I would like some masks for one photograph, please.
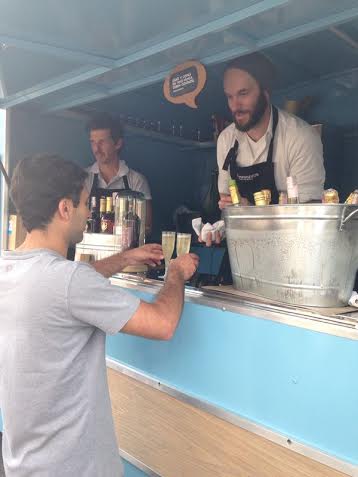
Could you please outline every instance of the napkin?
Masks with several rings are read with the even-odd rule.
[[[223,219],[218,221],[213,224],[207,223],[203,226],[202,218],[197,218],[192,220],[192,226],[198,237],[201,233],[201,239],[205,242],[209,233],[213,234],[212,235],[212,240],[215,240],[215,232],[219,232],[222,239],[225,235],[225,227]]]

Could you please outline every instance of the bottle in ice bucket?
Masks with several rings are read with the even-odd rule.
[[[254,192],[254,197],[255,205],[258,206],[266,205],[266,199],[264,194],[263,191],[259,191],[255,193]]]
[[[289,202],[288,201],[287,193],[283,191],[281,191],[279,195],[279,205],[285,205]]]
[[[345,202],[345,204],[354,205],[358,205],[358,189],[356,190],[354,190],[348,197]]]
[[[339,197],[338,192],[334,189],[331,188],[323,191],[322,199],[322,203],[329,204],[339,204]]]
[[[232,203],[234,205],[239,205],[241,201],[241,197],[238,189],[236,181],[234,179],[230,179],[229,184],[229,189],[231,197]]]
[[[266,205],[270,205],[271,201],[271,191],[268,189],[263,189],[261,192],[264,194]]]
[[[299,202],[298,191],[298,187],[296,178],[294,176],[291,176],[287,177],[287,203],[290,204],[298,204]]]

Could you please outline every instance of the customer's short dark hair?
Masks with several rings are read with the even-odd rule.
[[[40,229],[44,230],[51,221],[58,207],[59,202],[64,198],[68,198],[72,200],[75,207],[79,204],[81,193],[84,187],[85,181],[88,175],[86,171],[76,164],[65,160],[57,155],[47,154],[43,154],[25,158],[18,163],[14,171],[11,182],[10,191],[10,195],[27,231],[30,232],[35,229]]]
[[[116,142],[123,137],[123,127],[121,121],[118,119],[113,117],[107,113],[98,113],[89,120],[86,126],[86,129],[88,133],[93,130],[104,129],[109,129],[112,137],[113,141]]]

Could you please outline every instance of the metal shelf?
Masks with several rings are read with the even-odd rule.
[[[154,141],[166,143],[175,144],[182,147],[186,149],[188,148],[201,149],[213,149],[217,146],[214,141],[198,141],[186,139],[178,136],[174,136],[168,135],[163,133],[134,126],[130,125],[126,125],[125,128],[126,133],[133,136],[147,137]]]

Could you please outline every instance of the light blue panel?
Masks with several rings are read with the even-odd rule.
[[[107,355],[140,370],[183,391],[215,404],[290,437],[357,464],[358,457],[358,382],[356,378],[358,370],[358,343],[354,341],[270,321],[222,311],[204,306],[187,303],[179,327],[171,342],[159,342],[119,334],[107,340]],[[151,295],[139,294],[143,299],[150,299]]]
[[[54,96],[50,93],[63,92],[62,107],[70,107],[151,84],[162,79],[173,66],[190,58],[195,58],[207,65],[215,64],[254,50],[269,48],[328,28],[332,25],[354,22],[358,17],[357,0],[342,0],[338,2],[323,0],[294,2],[287,0],[227,0],[223,2],[215,2],[182,0],[179,10],[175,3],[164,0],[145,2],[138,0],[107,0],[105,9],[101,8],[99,0],[78,1],[72,6],[70,23],[67,10],[54,0],[48,0],[31,7],[20,0],[13,0],[2,7],[2,27],[0,42],[4,44],[5,78],[9,86],[9,95],[3,103],[7,107],[41,97],[40,103],[45,100],[47,108],[61,107],[61,102],[53,103]],[[309,54],[304,56],[298,69],[309,69],[311,56],[319,72],[325,68],[323,59],[330,48],[325,42],[320,42],[320,54],[316,55],[309,50]],[[354,48],[342,47],[343,41],[329,32],[339,51],[335,58],[354,57]],[[85,94],[91,82],[107,86],[90,97]],[[89,26],[107,33],[95,35],[87,35]],[[80,85],[80,91],[68,89],[69,84]],[[17,74],[25,63],[27,75]],[[89,68],[85,75],[79,73],[82,67]],[[337,60],[332,63],[337,71],[340,67]],[[313,70],[308,77],[313,78],[317,76]],[[71,70],[72,82],[67,76]],[[21,98],[15,94],[21,90]],[[48,18],[57,18],[54,23]],[[352,37],[354,41],[354,23]]]
[[[0,410],[0,432],[2,432],[3,428],[3,424],[2,420],[1,409]]]
[[[66,61],[57,57],[55,60],[50,54],[41,54],[12,48],[3,50],[1,57],[1,63],[6,81],[7,95],[11,96],[20,90],[27,89],[45,81],[70,72],[81,66],[81,63],[73,61]]]
[[[124,469],[125,467],[124,473],[124,477],[144,477],[148,475],[142,471],[128,462],[128,461],[123,460],[124,464]]]
[[[100,0],[81,0],[73,3],[71,10],[71,17],[70,22],[67,9],[55,0],[41,1],[31,8],[21,0],[13,0],[2,6],[2,15],[4,19],[2,27],[2,34],[18,37],[32,41],[108,57],[119,58],[139,48],[163,41],[182,31],[190,31],[195,27],[212,21],[219,20],[224,16],[248,8],[252,5],[259,4],[254,12],[259,13],[262,9],[258,0],[227,0],[223,2],[215,2],[182,0],[180,9],[175,3],[164,0],[156,0],[149,3],[138,0],[107,0],[105,9],[101,8]],[[106,34],[88,35],[89,25],[94,29],[103,28]],[[266,3],[276,4],[276,0],[270,0]],[[48,21],[55,17],[55,21]]]

